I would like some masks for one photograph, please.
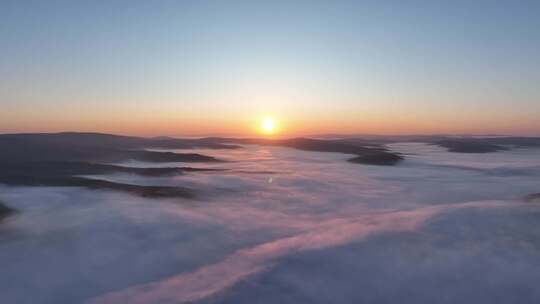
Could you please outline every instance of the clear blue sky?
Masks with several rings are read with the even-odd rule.
[[[291,133],[345,132],[350,133],[503,133],[540,135],[540,1],[187,1],[16,1],[0,0],[0,132],[80,130],[150,135],[165,134],[250,133],[249,124],[265,116],[273,116]]]

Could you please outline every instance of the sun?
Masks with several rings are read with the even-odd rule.
[[[268,134],[272,134],[275,132],[276,126],[276,125],[273,118],[269,117],[265,117],[261,122],[261,124],[260,126],[263,133]]]

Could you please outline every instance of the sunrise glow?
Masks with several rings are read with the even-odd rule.
[[[269,135],[275,133],[276,127],[276,125],[274,119],[270,117],[266,117],[261,121],[261,125],[260,126],[263,133]]]

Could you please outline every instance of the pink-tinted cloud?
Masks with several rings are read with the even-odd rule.
[[[129,303],[135,304],[150,303],[181,303],[195,301],[218,293],[251,275],[258,273],[269,267],[279,258],[295,253],[343,245],[352,242],[361,240],[371,235],[384,232],[413,230],[437,214],[458,208],[475,207],[494,207],[505,206],[504,202],[492,201],[478,202],[426,207],[408,211],[383,212],[372,214],[368,214],[332,221],[332,226],[324,223],[316,229],[289,237],[279,239],[249,248],[240,250],[217,263],[200,268],[194,272],[184,273],[161,281],[139,285],[115,292],[109,293],[94,299],[89,303],[96,304]]]

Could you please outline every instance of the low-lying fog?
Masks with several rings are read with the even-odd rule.
[[[223,163],[189,164],[189,166],[228,169],[214,172],[192,172],[172,177],[146,177],[131,175],[92,176],[96,178],[147,185],[176,185],[194,188],[197,199],[146,199],[120,193],[76,188],[28,187],[0,187],[0,200],[20,211],[0,223],[0,303],[249,303],[540,303],[540,203],[522,201],[524,195],[540,192],[540,150],[522,149],[484,154],[459,154],[431,145],[409,143],[390,145],[391,149],[405,154],[406,160],[394,167],[358,165],[346,162],[350,155],[299,151],[287,148],[251,146],[234,150],[188,150],[231,161]],[[156,166],[133,161],[121,164],[127,166]],[[161,165],[187,166],[177,163]]]

